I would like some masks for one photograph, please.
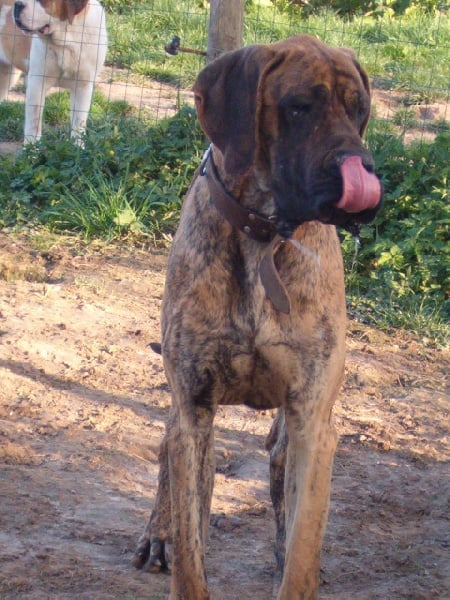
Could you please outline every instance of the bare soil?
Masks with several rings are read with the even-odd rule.
[[[165,251],[96,244],[85,247],[73,240],[36,234],[0,236],[0,599],[164,599],[169,591],[169,575],[138,572],[131,565],[132,552],[147,520],[155,496],[157,481],[157,450],[162,437],[170,399],[160,357],[149,348],[149,343],[159,340],[159,314],[166,262]],[[450,597],[449,537],[449,390],[444,388],[450,364],[449,353],[400,330],[384,333],[351,320],[348,338],[347,377],[334,413],[341,438],[335,462],[329,523],[324,546],[321,599],[442,599]],[[209,582],[214,600],[269,600],[272,596],[275,565],[272,548],[274,528],[268,489],[268,462],[263,443],[274,414],[229,407],[220,409],[216,424],[217,471],[207,561]]]

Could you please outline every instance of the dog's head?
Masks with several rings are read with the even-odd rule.
[[[27,33],[39,33],[45,35],[51,33],[51,25],[53,20],[72,23],[75,16],[85,9],[89,0],[17,0],[14,5],[14,18],[17,26]]]
[[[381,205],[381,185],[374,172],[373,159],[363,144],[362,137],[368,121],[370,108],[370,90],[367,76],[350,50],[330,47],[309,36],[301,35],[270,45],[255,45],[223,55],[205,68],[199,75],[194,86],[195,99],[199,120],[207,136],[223,152],[225,168],[230,175],[240,177],[252,167],[272,190],[281,234],[289,236],[299,224],[313,219],[338,225],[370,222]]]

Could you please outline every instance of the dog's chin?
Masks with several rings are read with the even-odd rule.
[[[316,221],[326,225],[330,225],[344,228],[350,230],[356,230],[362,225],[371,223],[375,218],[382,205],[381,201],[376,208],[367,210],[357,213],[348,213],[333,206],[329,206],[321,209],[314,213],[307,213],[295,219],[280,218],[277,225],[277,230],[280,235],[285,238],[290,238],[298,227],[307,222]]]
[[[360,225],[368,224],[374,220],[378,211],[381,206],[381,204],[374,209],[370,209],[355,213],[350,213],[336,208],[332,208],[324,214],[318,217],[318,218],[322,223],[336,225],[334,226]]]

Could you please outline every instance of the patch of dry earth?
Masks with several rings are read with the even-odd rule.
[[[79,598],[85,600],[165,598],[170,577],[135,571],[130,564],[133,549],[150,512],[157,485],[157,452],[168,410],[169,397],[160,357],[151,351],[148,343],[159,340],[159,314],[165,267],[165,252],[99,245],[83,247],[69,239],[43,245],[39,237],[0,235],[0,598],[38,600]],[[428,347],[401,331],[386,334],[350,321],[346,381],[335,412],[341,438],[335,463],[331,512],[324,548],[321,595],[322,599],[445,599],[450,588],[448,561],[449,439],[448,390],[444,387],[450,363],[448,353]],[[274,569],[272,512],[268,491],[268,461],[262,445],[272,419],[270,411],[258,413],[242,407],[220,409],[216,424],[217,471],[207,569],[214,600],[268,600],[272,595]]]

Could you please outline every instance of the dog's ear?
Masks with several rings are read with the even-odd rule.
[[[353,50],[346,48],[341,49],[350,57],[359,74],[364,87],[371,100],[371,90],[368,76],[366,72],[359,63]],[[359,132],[360,136],[363,137],[365,131],[369,120],[370,110],[366,117],[361,125]]]
[[[78,14],[85,8],[88,3],[88,0],[67,0],[63,3],[63,7],[66,13],[61,16],[61,20],[67,20],[72,25],[74,17]]]
[[[364,86],[369,96],[369,99],[371,99],[371,90],[368,76],[365,70],[361,66],[358,61],[354,57],[354,63],[359,73]],[[370,110],[369,110],[366,117],[361,125],[359,133],[360,133],[361,138],[364,134],[369,120],[370,114]]]
[[[215,60],[201,71],[193,87],[198,117],[201,125],[208,138],[220,149],[224,156],[226,171],[237,175],[242,174],[252,165],[255,148],[255,118],[257,110],[257,102],[258,86],[262,72],[273,57],[273,52],[269,47],[262,45],[255,45],[225,54]]]

